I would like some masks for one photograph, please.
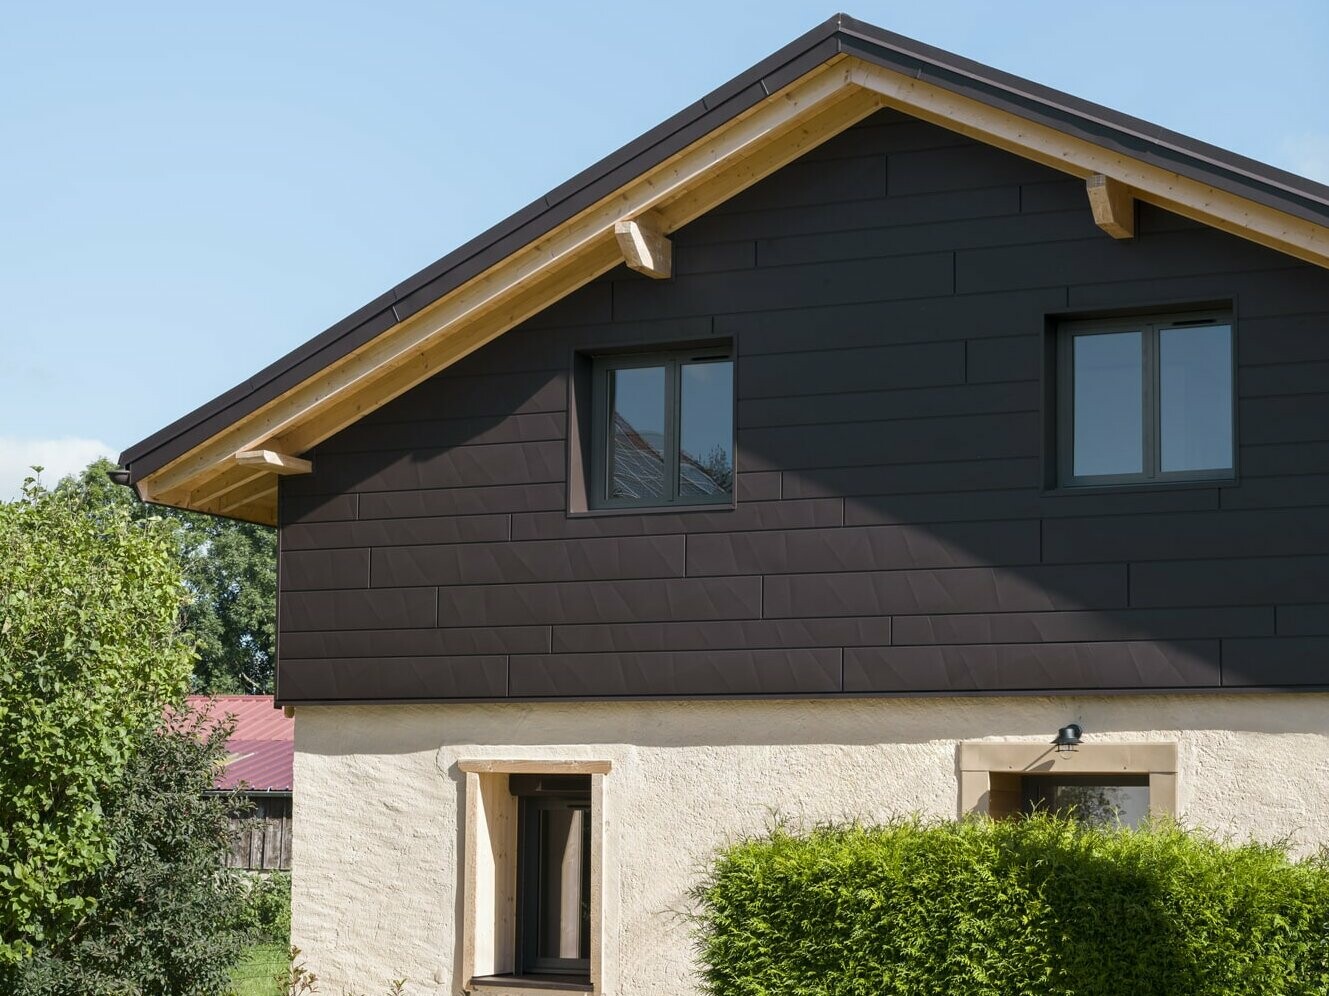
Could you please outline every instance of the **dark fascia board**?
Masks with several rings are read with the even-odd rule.
[[[1329,225],[1329,190],[1326,186],[849,17],[839,13],[707,95],[411,277],[235,387],[122,452],[120,460],[134,482],[140,480],[430,304],[803,75],[842,52],[925,81],[1315,223]]]

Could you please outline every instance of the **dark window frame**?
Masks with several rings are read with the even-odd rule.
[[[736,410],[736,373],[735,352],[731,345],[597,355],[591,357],[592,377],[590,485],[587,504],[589,511],[649,509],[683,509],[701,506],[732,506],[736,500],[737,483]],[[610,496],[612,427],[612,373],[616,370],[661,367],[665,368],[665,422],[663,474],[667,492],[660,497],[616,498]],[[710,496],[680,493],[679,460],[682,410],[682,368],[689,363],[729,362],[731,366],[730,398],[731,412],[729,452],[732,461],[730,491]]]
[[[541,852],[541,815],[546,812],[572,809],[585,811],[584,831],[587,842],[581,874],[583,933],[586,944],[590,943],[589,931],[590,847],[592,793],[590,775],[509,775],[509,789],[518,801],[517,848],[516,929],[513,973],[515,977],[558,978],[577,983],[590,984],[590,958],[564,958],[541,956],[539,949],[542,899]]]
[[[1061,322],[1055,330],[1056,420],[1056,485],[1067,489],[1100,487],[1180,484],[1199,482],[1234,482],[1237,474],[1238,439],[1236,328],[1233,314],[1228,308],[1193,312],[1174,312]],[[1230,459],[1228,467],[1165,472],[1161,466],[1161,397],[1159,347],[1162,331],[1225,325],[1229,329],[1231,420]],[[1074,474],[1075,438],[1074,411],[1074,341],[1083,336],[1139,331],[1141,335],[1142,419],[1142,471],[1137,473],[1082,475]]]

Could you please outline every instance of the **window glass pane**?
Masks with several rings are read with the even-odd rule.
[[[1231,468],[1232,464],[1232,386],[1230,325],[1160,330],[1159,347],[1161,468],[1164,472]]]
[[[1143,472],[1142,418],[1143,414],[1142,332],[1128,332],[1080,335],[1073,338],[1073,474],[1077,477],[1103,475],[1139,474]]]
[[[583,809],[543,809],[540,814],[540,870],[539,935],[538,958],[576,959],[589,957],[589,885],[590,845],[588,812]]]
[[[679,487],[679,496],[715,496],[731,494],[733,483],[733,383],[732,360],[684,363],[681,368],[681,393]]]
[[[1052,788],[1048,808],[1054,812],[1072,815],[1077,822],[1094,825],[1138,827],[1148,816],[1149,790],[1147,785],[1080,784],[1061,784]]]
[[[663,499],[665,495],[665,366],[616,369],[609,371],[612,421],[609,437],[609,468],[608,497],[615,499]]]

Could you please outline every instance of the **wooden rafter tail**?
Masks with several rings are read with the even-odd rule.
[[[614,224],[614,231],[618,245],[629,268],[656,279],[668,279],[672,272],[672,245],[665,232],[661,218],[657,213],[651,212],[640,217],[620,220]]]
[[[242,466],[260,468],[265,471],[279,475],[296,475],[313,473],[311,461],[269,449],[254,449],[237,452],[234,456],[235,462]]]
[[[1087,194],[1095,222],[1102,229],[1116,239],[1132,239],[1135,234],[1135,201],[1129,189],[1123,184],[1103,174],[1094,174],[1086,179]]]

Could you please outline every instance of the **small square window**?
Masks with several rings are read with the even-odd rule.
[[[592,486],[590,490],[592,508],[621,508],[708,504],[732,501],[734,484],[734,385],[732,356],[728,350],[709,349],[660,354],[601,357],[594,360]]]
[[[1233,329],[1228,315],[1176,315],[1141,319],[1071,323],[1060,328],[1058,340],[1058,425],[1059,483],[1073,486],[1232,478],[1234,469]]]

